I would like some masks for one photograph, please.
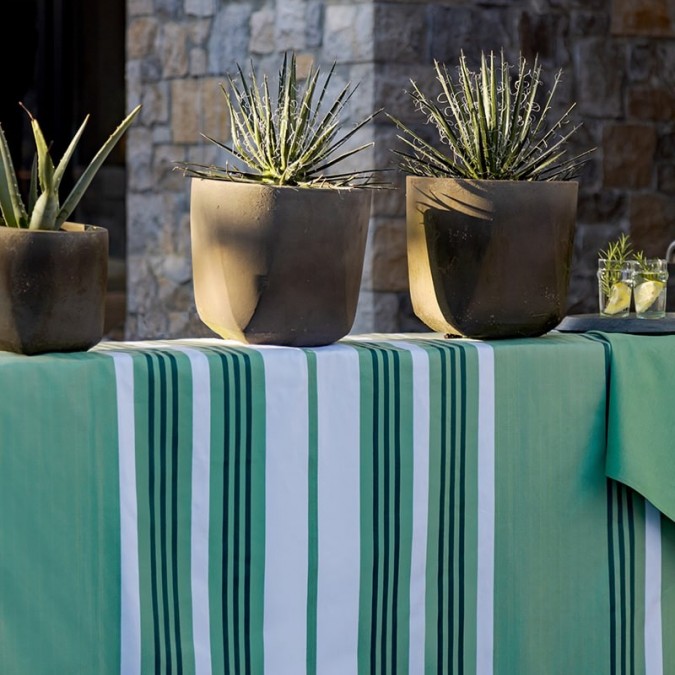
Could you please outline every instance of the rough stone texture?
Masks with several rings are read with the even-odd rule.
[[[656,144],[656,134],[655,129],[647,125],[625,124],[612,124],[605,127],[603,140],[604,176],[604,186],[634,189],[650,187],[654,176],[654,155]]]
[[[436,133],[416,113],[407,94],[412,79],[425,89],[435,88],[434,58],[454,66],[462,49],[474,66],[482,50],[503,50],[510,61],[539,54],[547,78],[562,68],[563,76],[553,108],[556,113],[576,101],[573,119],[584,124],[571,141],[570,154],[596,148],[580,175],[578,222],[569,298],[570,313],[597,311],[597,253],[622,232],[630,233],[637,246],[661,256],[675,235],[675,0],[259,0],[127,0],[127,107],[143,102],[143,113],[127,134],[127,309],[126,336],[130,339],[211,335],[197,315],[192,294],[189,230],[189,180],[173,169],[176,161],[224,164],[226,154],[200,137],[203,132],[225,141],[230,131],[219,83],[240,64],[246,69],[250,61],[263,72],[276,76],[283,49],[295,49],[301,77],[314,65],[324,70],[337,63],[331,95],[348,82],[360,84],[344,115],[350,125],[381,106],[431,140]],[[382,114],[360,133],[359,141],[375,141],[375,146],[353,164],[384,169],[393,189],[375,192],[360,302],[353,332],[426,331],[413,312],[407,288],[405,237],[405,178],[391,149],[402,147],[392,121]]]
[[[612,34],[617,35],[625,35],[630,36],[643,35],[657,37],[667,36],[672,38],[675,33],[675,4],[670,0],[613,0],[612,5],[611,22]]]

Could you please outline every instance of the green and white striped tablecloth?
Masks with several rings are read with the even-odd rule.
[[[422,673],[462,675],[667,675],[675,673],[675,629],[675,526],[637,492],[605,476],[608,373],[611,350],[596,336],[550,334],[541,338],[489,342],[444,339],[434,334],[354,336],[323,348],[249,347],[214,339],[102,344],[87,353],[23,357],[0,352],[0,675],[143,674],[326,675]]]

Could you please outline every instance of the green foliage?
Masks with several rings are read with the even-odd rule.
[[[1,215],[0,224],[10,227],[38,230],[58,230],[68,218],[77,206],[103,162],[134,120],[141,107],[137,105],[111,135],[97,153],[80,177],[63,203],[59,200],[59,188],[67,166],[73,155],[89,119],[87,114],[56,167],[50,155],[49,148],[37,119],[27,110],[30,120],[36,148],[27,203],[23,202],[7,141],[3,131],[0,126],[0,211]]]
[[[270,86],[266,76],[260,81],[252,65],[248,79],[238,65],[239,82],[229,76],[229,89],[221,85],[231,123],[231,145],[202,134],[204,138],[225,150],[244,166],[217,166],[186,162],[176,163],[188,176],[229,181],[261,183],[280,186],[323,187],[374,187],[382,185],[373,180],[373,170],[331,174],[325,172],[340,162],[372,146],[373,142],[348,150],[343,148],[346,142],[380,111],[373,113],[344,133],[339,117],[356,89],[348,83],[331,103],[325,106],[329,83],[334,72],[335,63],[320,85],[320,69],[311,67],[303,87],[298,81],[295,55],[285,55],[279,74],[276,98],[270,94]],[[342,153],[335,154],[342,147]]]
[[[440,94],[431,96],[422,91],[413,80],[410,95],[417,110],[436,128],[440,142],[448,147],[447,153],[426,140],[397,118],[387,115],[403,133],[398,137],[408,147],[404,150],[393,150],[400,158],[402,170],[417,176],[504,180],[567,180],[576,177],[589,151],[567,159],[565,145],[580,125],[566,130],[574,104],[553,124],[547,125],[554,95],[563,73],[558,72],[542,106],[538,99],[542,83],[540,63],[536,57],[531,68],[521,56],[514,80],[510,71],[514,68],[506,61],[502,51],[500,63],[496,62],[495,55],[482,53],[480,70],[476,72],[469,69],[463,52],[460,57],[456,81],[443,63],[435,62],[436,79],[440,85]]]
[[[606,261],[600,277],[600,283],[602,291],[605,296],[609,296],[613,285],[622,279],[622,266],[628,262],[634,254],[632,243],[629,236],[623,232],[616,241],[610,242],[605,250],[600,250],[599,255],[600,259]],[[635,254],[635,259],[640,265],[640,261],[644,259],[644,254],[640,251]]]

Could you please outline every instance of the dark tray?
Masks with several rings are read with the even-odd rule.
[[[579,332],[596,331],[642,335],[656,335],[675,334],[675,312],[668,312],[663,319],[639,319],[633,315],[623,318],[604,317],[599,314],[586,314],[570,315],[564,318],[555,330],[563,332]]]

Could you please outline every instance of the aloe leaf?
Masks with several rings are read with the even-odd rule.
[[[18,228],[27,226],[28,216],[19,190],[17,177],[13,165],[8,144],[3,130],[0,125],[0,210],[6,226]]]
[[[103,163],[118,142],[130,126],[141,109],[140,103],[130,112],[109,137],[97,153],[80,177],[60,209],[56,218],[55,229],[58,229],[65,222],[76,207]]]

